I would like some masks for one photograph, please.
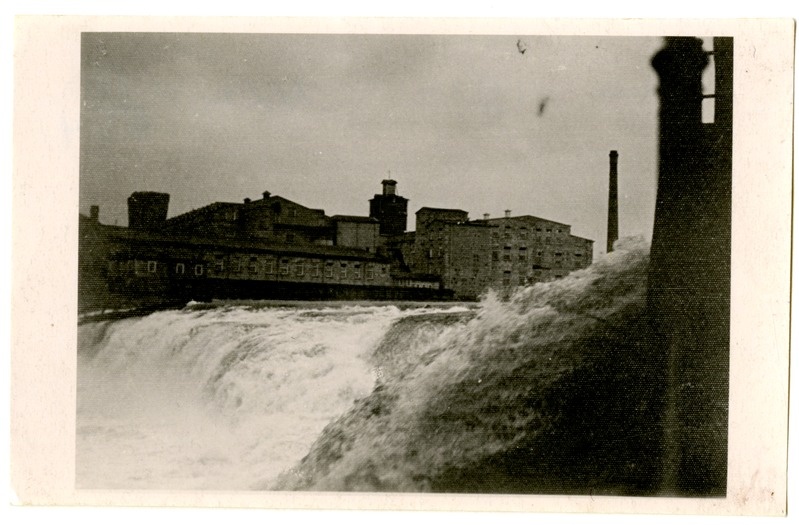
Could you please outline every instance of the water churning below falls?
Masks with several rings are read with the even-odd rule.
[[[197,305],[138,318],[82,324],[79,329],[77,433],[77,487],[86,488],[256,490],[324,490],[582,493],[646,493],[652,490],[659,447],[660,385],[645,346],[640,346],[648,246],[630,240],[589,268],[557,281],[519,290],[507,302],[490,295],[478,304],[415,305],[309,303],[279,306],[260,303]]]

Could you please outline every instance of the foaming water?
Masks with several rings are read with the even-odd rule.
[[[80,488],[248,489],[646,494],[658,477],[652,469],[659,450],[657,419],[659,407],[658,379],[641,316],[645,299],[648,247],[641,241],[627,241],[589,267],[557,281],[520,289],[505,302],[490,294],[478,305],[338,305],[238,303],[234,305],[198,305],[136,319],[81,324],[79,330],[77,481]]]
[[[381,371],[372,358],[372,352],[395,321],[406,316],[443,310],[435,307],[399,308],[395,306],[313,306],[267,307],[240,305],[227,307],[197,308],[154,313],[146,317],[101,323],[88,323],[79,327],[77,438],[77,486],[83,488],[249,489],[270,484],[274,477],[301,459],[326,424],[371,392]]]
[[[650,490],[657,474],[652,472],[652,461],[657,452],[656,413],[659,393],[647,357],[645,325],[640,322],[645,300],[648,247],[641,240],[617,243],[617,251],[564,279],[519,290],[506,302],[488,295],[472,319],[442,328],[447,323],[421,318],[413,330],[411,317],[396,323],[374,355],[392,374],[384,374],[374,392],[324,431],[304,460],[281,476],[274,488],[318,490],[485,492],[642,493]]]

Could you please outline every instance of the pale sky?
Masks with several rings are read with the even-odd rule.
[[[607,215],[608,152],[619,150],[619,235],[651,235],[656,184],[657,78],[648,62],[662,44],[661,38],[618,37],[221,34],[135,33],[85,33],[82,44],[80,210],[85,214],[92,203],[100,206],[101,223],[127,225],[127,198],[133,191],[159,191],[171,194],[169,217],[218,201],[240,202],[246,197],[257,200],[265,190],[313,208],[323,208],[327,214],[368,215],[368,200],[381,190],[380,181],[389,175],[398,181],[398,193],[409,199],[409,230],[414,228],[413,214],[423,206],[460,208],[472,217],[528,214],[573,225],[571,233],[595,240],[595,255],[604,252]]]

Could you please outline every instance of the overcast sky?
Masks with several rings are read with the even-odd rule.
[[[595,240],[596,254],[604,252],[607,215],[608,152],[619,150],[620,235],[651,235],[656,179],[657,77],[648,62],[662,44],[661,38],[616,37],[305,35],[247,34],[85,33],[82,41],[80,208],[84,214],[93,203],[99,205],[101,223],[127,225],[126,199],[133,191],[159,191],[171,194],[169,217],[216,201],[239,202],[246,197],[256,199],[266,190],[312,208],[323,208],[327,214],[368,215],[368,200],[381,190],[380,181],[389,175],[398,181],[398,193],[409,198],[409,229],[414,227],[413,214],[423,206],[460,208],[469,212],[471,218],[498,217],[508,208],[515,215],[530,214],[572,225],[572,233]]]

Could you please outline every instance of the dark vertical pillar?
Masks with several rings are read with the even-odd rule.
[[[726,491],[727,454],[727,418],[729,343],[729,280],[731,155],[718,150],[718,144],[726,142],[731,129],[701,123],[702,86],[700,77],[709,60],[698,38],[666,38],[665,46],[651,61],[660,79],[658,188],[650,264],[648,307],[653,333],[652,348],[655,356],[662,356],[665,362],[665,388],[663,492],[676,495],[723,495]],[[721,79],[731,74],[731,53],[728,61],[717,63],[716,77]]]
[[[618,151],[612,150],[609,155],[609,182],[608,205],[607,242],[607,247],[606,252],[609,253],[613,251],[613,246],[618,237]]]

